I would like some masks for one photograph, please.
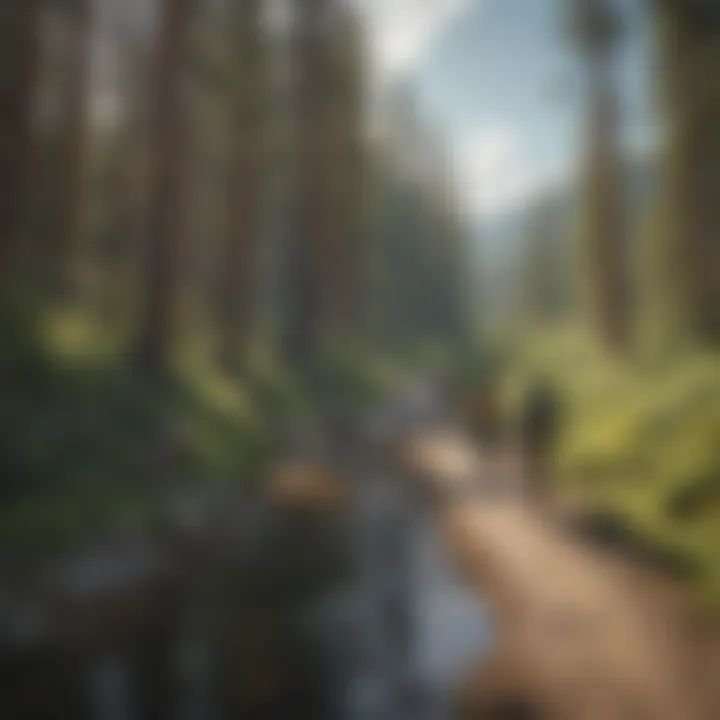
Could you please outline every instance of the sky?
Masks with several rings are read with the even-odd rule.
[[[395,74],[409,69],[413,69],[447,27],[470,5],[473,0],[355,0],[369,19],[372,36],[373,53],[382,71],[387,74]]]
[[[551,186],[569,182],[577,161],[581,110],[577,63],[562,33],[562,0],[357,0],[368,21],[375,76],[381,84],[390,85],[401,80],[413,86],[421,111],[444,135],[456,163],[462,202],[469,213],[484,216],[507,212],[527,204],[532,198]],[[644,79],[644,47],[640,39],[638,16],[632,0],[617,0],[629,21],[629,32],[618,62],[627,143],[648,144],[648,102]]]

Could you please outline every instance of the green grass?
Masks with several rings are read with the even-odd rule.
[[[522,346],[519,359],[508,378],[506,393],[511,404],[527,381],[538,372],[553,378],[561,393],[564,406],[564,427],[557,455],[558,476],[579,489],[597,508],[614,515],[634,533],[667,554],[684,560],[705,593],[720,600],[720,354],[709,352],[686,352],[673,356],[640,360],[608,357],[580,333],[568,328],[532,338]]]

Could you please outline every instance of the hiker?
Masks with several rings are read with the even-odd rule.
[[[521,447],[527,471],[528,488],[534,500],[541,500],[545,498],[549,489],[550,479],[550,463],[555,447],[558,433],[559,411],[557,394],[551,383],[545,379],[539,379],[526,392],[521,412],[519,432]]]
[[[473,431],[479,441],[488,446],[494,446],[500,438],[502,428],[501,413],[496,390],[488,385],[476,393],[471,402],[470,413],[470,423]]]

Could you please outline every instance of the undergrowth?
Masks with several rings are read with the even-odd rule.
[[[572,328],[538,335],[523,345],[505,389],[511,407],[518,399],[524,386],[538,374],[552,378],[558,388],[564,412],[561,437],[557,452],[557,475],[589,499],[594,507],[614,517],[625,528],[670,557],[680,558],[707,596],[720,600],[720,356],[712,351],[684,351],[662,357],[609,356]]]

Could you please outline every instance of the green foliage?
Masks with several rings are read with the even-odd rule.
[[[607,357],[578,332],[568,331],[538,338],[528,344],[508,386],[517,390],[537,371],[553,378],[561,391],[566,412],[563,435],[557,455],[558,474],[579,488],[598,507],[620,518],[631,530],[670,555],[683,558],[702,584],[720,597],[720,363],[715,353],[689,353],[651,362],[623,362]]]
[[[21,548],[24,553],[40,558],[83,544],[129,524],[149,531],[165,520],[171,499],[189,491],[194,497],[234,483],[250,490],[282,442],[286,420],[321,415],[331,418],[344,416],[379,400],[396,386],[401,370],[378,353],[346,345],[324,353],[305,373],[290,372],[269,349],[257,346],[248,354],[242,379],[221,374],[208,352],[187,347],[175,364],[173,373],[162,380],[144,375],[119,349],[120,340],[93,322],[89,313],[68,311],[48,313],[7,313],[0,329],[5,341],[0,352],[2,403],[0,407],[0,546]]]
[[[167,509],[168,500],[177,493],[209,491],[225,482],[251,483],[268,457],[274,440],[261,398],[239,382],[231,382],[210,368],[182,368],[162,383],[143,376],[126,357],[104,350],[113,346],[84,317],[63,314],[46,318],[5,318],[2,329],[5,342],[0,357],[3,402],[0,408],[0,491],[4,503],[0,518],[0,542],[40,552],[60,551],[128,522],[147,527],[158,521]]]
[[[386,357],[369,349],[345,343],[343,345],[327,349],[306,373],[302,379],[306,402],[314,405],[322,411],[333,413],[345,414],[376,403],[397,387],[402,375],[401,368]]]

